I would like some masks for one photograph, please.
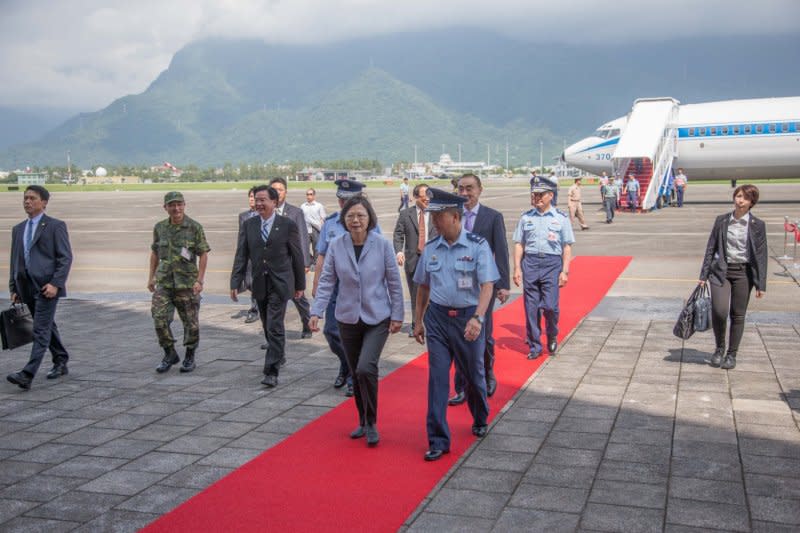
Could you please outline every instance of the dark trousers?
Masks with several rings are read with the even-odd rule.
[[[309,324],[310,312],[310,305],[308,300],[304,295],[299,298],[293,298],[292,300],[296,308],[301,320],[303,332],[310,332]]]
[[[542,257],[532,254],[526,254],[522,259],[523,287],[523,293],[525,310],[527,342],[531,353],[538,353],[542,352],[541,335],[541,318],[544,317],[547,338],[555,338],[558,334],[559,304],[559,293],[558,278],[563,264],[561,255],[546,255]]]
[[[285,327],[284,322],[287,303],[273,291],[268,288],[266,298],[257,300],[261,321],[268,347],[265,354],[264,374],[278,376],[280,360],[285,356]]]
[[[377,420],[378,392],[378,361],[389,334],[389,318],[375,325],[369,325],[360,320],[355,324],[338,323],[342,343],[348,362],[353,380],[354,395],[359,417],[359,425],[374,425]]]
[[[48,299],[39,293],[32,293],[28,290],[23,290],[19,296],[28,307],[33,317],[33,344],[29,361],[22,370],[33,378],[36,374],[48,347],[51,353],[53,363],[67,363],[69,356],[61,341],[57,326],[54,319],[59,298]]]
[[[416,323],[416,296],[418,285],[413,280],[414,272],[408,272],[406,269],[405,274],[410,297],[411,307],[411,317],[412,332],[414,326]]]
[[[683,204],[684,192],[684,187],[679,186],[675,188],[675,192],[677,197],[677,206],[682,208]]]
[[[612,221],[614,218],[615,211],[617,203],[617,196],[608,196],[604,198],[604,204],[606,216],[606,221]]]
[[[454,311],[430,301],[424,320],[429,358],[427,432],[430,449],[450,450],[450,433],[446,418],[449,390],[449,372],[451,364],[455,362],[456,367],[466,378],[465,392],[469,409],[472,415],[475,426],[483,426],[487,424],[489,410],[482,356],[484,352],[484,330],[475,341],[465,341],[464,332],[467,323],[475,311],[475,305]]]
[[[409,207],[409,196],[407,195],[401,195],[401,201],[400,205],[398,209],[398,212],[404,209]]]
[[[311,229],[311,233],[309,235],[309,239],[311,247],[311,255],[312,253],[311,261],[311,265],[316,265],[318,255],[317,252],[317,244],[319,240],[320,230],[315,228],[312,225]]]
[[[710,291],[712,303],[712,324],[717,348],[724,348],[728,315],[731,321],[728,348],[728,353],[735,354],[738,350],[744,328],[746,311],[748,306],[750,294],[754,284],[748,272],[747,264],[728,264],[726,277],[721,286],[710,283]]]
[[[638,191],[629,191],[627,194],[628,201],[628,205],[631,211],[635,211],[638,207]]]
[[[494,295],[489,303],[484,319],[483,329],[485,338],[484,359],[483,357],[484,367],[484,373],[488,384],[488,380],[494,377],[493,369],[495,356],[495,341],[493,337],[493,308],[495,300]],[[454,378],[454,387],[456,392],[463,392],[466,384],[466,380],[457,367]]]
[[[338,282],[332,293],[325,312],[325,322],[323,328],[323,334],[327,341],[330,349],[337,357],[340,362],[339,374],[347,377],[347,382],[352,382],[349,367],[342,343],[338,323],[335,318],[335,311],[338,294]]]

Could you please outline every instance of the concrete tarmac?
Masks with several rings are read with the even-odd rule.
[[[800,288],[792,262],[775,259],[783,254],[783,215],[800,218],[800,184],[772,184],[761,186],[762,201],[753,212],[766,221],[770,251],[767,296],[751,302],[738,367],[728,372],[707,365],[714,344],[710,332],[699,333],[683,344],[670,334],[677,312],[696,281],[713,217],[730,209],[732,189],[723,185],[690,185],[685,206],[644,214],[619,214],[612,225],[605,225],[596,186],[585,187],[585,210],[592,229],[576,233],[575,255],[631,255],[634,259],[606,297],[495,419],[489,435],[472,447],[402,527],[414,531],[796,531],[800,526],[800,356]],[[338,363],[320,335],[301,341],[297,314],[291,305],[287,313],[287,363],[278,388],[268,391],[259,385],[263,336],[259,326],[229,317],[244,306],[228,301],[228,277],[235,245],[237,213],[246,207],[246,190],[187,192],[187,214],[204,224],[212,249],[201,316],[201,341],[196,372],[155,374],[160,355],[149,314],[149,294],[145,289],[152,225],[166,215],[161,206],[163,192],[54,193],[47,213],[67,221],[76,258],[67,288],[71,296],[59,304],[58,322],[71,357],[69,376],[46,381],[47,360],[28,393],[8,383],[0,384],[0,531],[135,531],[346,399],[332,385]],[[482,200],[505,214],[509,238],[521,212],[530,206],[526,186],[488,183]],[[0,193],[0,276],[7,276],[10,227],[24,219],[21,193]],[[383,376],[415,357],[422,348],[404,333],[391,336],[380,362]],[[369,189],[385,235],[390,236],[396,219],[398,190]],[[1,354],[0,374],[18,370],[28,358],[28,346]],[[318,194],[325,206],[334,210],[333,190]],[[290,189],[289,202],[300,203],[303,190]],[[0,291],[0,306],[7,306],[7,291]],[[415,430],[424,435],[424,419]]]

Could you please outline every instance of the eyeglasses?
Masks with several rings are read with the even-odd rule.
[[[369,218],[367,214],[348,214],[345,218],[345,220],[350,221],[356,220],[357,219],[361,220]]]

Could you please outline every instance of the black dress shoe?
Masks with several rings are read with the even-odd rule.
[[[715,367],[720,367],[724,357],[725,349],[724,347],[717,347],[710,360],[710,366]]]
[[[494,376],[490,376],[487,380],[487,396],[489,397],[493,396],[496,391],[497,387],[497,382],[495,377]]]
[[[352,384],[350,383],[348,383],[346,387],[345,394],[346,397],[350,397],[354,396],[354,389]]]
[[[530,360],[534,360],[540,357],[542,353],[541,351],[537,352],[530,352],[527,357]]]
[[[430,462],[439,460],[444,454],[449,453],[449,450],[428,449],[424,456],[424,460]]]
[[[258,313],[256,313],[248,312],[246,317],[244,321],[246,323],[252,323],[258,320],[260,318],[259,317]]]
[[[338,389],[344,386],[346,382],[346,376],[342,374],[339,374],[336,378],[333,386]]]
[[[476,437],[481,438],[485,436],[488,432],[488,426],[486,425],[479,426],[473,425],[472,428],[472,432]]]
[[[727,370],[732,369],[736,367],[736,353],[730,353],[730,352],[726,354],[724,359],[721,364],[721,368]]]
[[[453,406],[463,404],[466,400],[466,396],[464,392],[455,392],[457,393],[448,400],[448,405]]]
[[[25,372],[21,371],[7,375],[7,380],[12,383],[17,385],[21,388],[25,390],[30,389],[32,378],[28,376]]]
[[[359,426],[354,430],[350,433],[350,438],[353,439],[357,439],[365,436],[366,432],[365,428],[362,424],[362,426]]]
[[[312,332],[310,329],[308,330],[303,330],[301,334],[301,339],[307,339],[312,338],[313,333]]]
[[[367,446],[372,447],[376,446],[379,441],[379,434],[376,427],[372,424],[368,424],[366,427],[366,438]]]
[[[277,386],[278,382],[277,376],[273,375],[264,375],[266,376],[262,379],[261,383],[269,388],[273,388]]]
[[[548,351],[550,356],[555,356],[558,346],[557,339],[555,338],[548,338]]]
[[[68,374],[68,369],[66,363],[56,363],[46,376],[47,379],[55,379]]]

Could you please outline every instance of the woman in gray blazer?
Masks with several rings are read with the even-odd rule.
[[[716,349],[710,361],[711,366],[731,369],[736,366],[736,357],[744,327],[746,312],[752,288],[756,288],[756,298],[761,298],[766,289],[766,274],[768,254],[765,223],[751,214],[750,210],[758,203],[759,191],[755,185],[742,185],[733,192],[734,210],[717,217],[709,238],[699,279],[699,284],[709,283],[712,303],[712,324],[715,337]],[[728,313],[731,321],[727,353],[725,349],[725,337]]]
[[[403,322],[404,306],[401,279],[392,244],[387,240],[371,231],[378,223],[377,217],[368,200],[361,195],[348,200],[343,206],[339,220],[348,231],[330,243],[326,255],[309,322],[312,331],[319,331],[319,319],[323,315],[338,280],[339,288],[335,314],[339,327],[343,348],[354,379],[354,394],[359,417],[359,425],[350,435],[351,439],[366,436],[367,446],[376,446],[379,440],[377,428],[378,361],[389,334],[399,331]]]

